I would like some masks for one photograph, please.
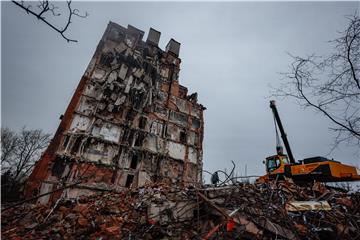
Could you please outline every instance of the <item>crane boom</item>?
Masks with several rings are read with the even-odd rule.
[[[270,103],[270,108],[271,108],[274,115],[276,121],[278,125],[281,135],[281,137],[285,146],[286,151],[289,158],[290,163],[296,163],[291,150],[287,137],[285,132],[279,115],[277,110],[276,105],[274,100],[271,100]]]

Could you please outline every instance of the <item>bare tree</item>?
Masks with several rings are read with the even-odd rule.
[[[33,167],[36,161],[39,159],[42,152],[48,144],[50,140],[50,135],[42,132],[43,131],[38,129],[34,130],[28,130],[24,127],[19,133],[15,133],[15,132],[7,128],[2,129],[1,134],[2,134],[1,145],[2,149],[1,150],[2,154],[1,158],[2,164],[2,168],[10,173],[11,173],[11,178],[15,181],[21,181],[23,177],[28,175]]]
[[[357,13],[355,15],[348,18],[349,22],[346,29],[340,33],[340,37],[329,42],[332,46],[333,52],[328,56],[317,56],[313,55],[305,57],[294,56],[290,55],[293,59],[291,66],[290,71],[284,74],[284,82],[279,86],[273,89],[273,96],[294,98],[302,106],[306,108],[310,108],[320,113],[332,123],[330,129],[336,133],[334,144],[334,148],[341,143],[360,145],[360,78],[359,74],[360,68],[360,19]]]
[[[69,26],[72,22],[73,16],[85,18],[89,15],[86,11],[84,15],[80,14],[79,10],[71,6],[72,1],[70,0],[66,1],[66,5],[68,14],[65,21],[62,26],[56,26],[54,22],[56,22],[47,19],[49,16],[54,17],[62,16],[59,10],[60,8],[47,0],[42,0],[38,2],[35,9],[35,4],[31,3],[27,1],[11,1],[16,5],[24,10],[28,14],[35,16],[39,20],[43,22],[51,28],[57,32],[68,42],[78,42],[74,39],[71,39],[65,35],[66,31],[68,30]]]
[[[48,144],[51,136],[42,132],[42,130],[27,130],[24,126],[19,133],[16,132],[7,128],[1,128],[1,197],[2,201],[15,201],[20,199],[22,194],[23,185],[28,175],[38,159],[39,159],[42,152]]]
[[[2,171],[7,170],[11,162],[13,161],[15,153],[15,149],[17,144],[18,138],[15,132],[12,131],[8,128],[2,128],[1,131],[1,157]]]

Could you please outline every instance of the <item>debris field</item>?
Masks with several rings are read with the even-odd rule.
[[[286,182],[276,182],[269,184],[261,184],[241,183],[219,186],[208,186],[202,189],[173,187],[165,183],[147,185],[143,187],[96,193],[90,196],[82,196],[76,199],[68,199],[60,198],[55,204],[49,205],[34,204],[26,203],[20,206],[8,209],[2,213],[2,239],[360,239],[360,192],[348,193],[331,188],[317,182],[311,187],[302,187]]]

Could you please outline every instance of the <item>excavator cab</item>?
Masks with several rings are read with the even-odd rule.
[[[276,148],[277,155],[275,155],[267,157],[264,163],[266,167],[266,170],[267,174],[281,174],[284,172],[284,168],[286,164],[290,164],[290,162],[287,155],[283,153],[283,149],[281,145],[279,143]]]
[[[285,155],[275,155],[273,156],[267,157],[265,161],[266,171],[266,172],[270,174],[277,170],[282,170],[279,168],[283,168],[285,164],[289,164],[290,163],[287,156]]]
[[[265,183],[269,181],[270,180],[274,180],[276,179],[280,180],[284,179],[284,169],[286,165],[290,164],[289,160],[287,155],[280,153],[276,155],[270,156],[266,158],[263,162],[265,164],[266,172],[267,174],[258,178],[256,181],[257,182],[261,183]]]

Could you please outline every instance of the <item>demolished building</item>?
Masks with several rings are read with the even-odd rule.
[[[185,87],[179,85],[178,78],[180,60],[178,56],[180,44],[171,39],[165,51],[158,48],[160,33],[151,28],[146,42],[142,42],[143,32],[131,26],[126,29],[110,22],[89,65],[76,90],[51,143],[34,169],[25,189],[27,198],[22,201],[2,206],[1,236],[5,239],[181,239],[287,239],[291,240],[328,239],[360,239],[360,192],[351,192],[317,182],[303,186],[295,185],[292,181],[280,180],[253,183],[238,181],[241,177],[233,177],[235,166],[225,180],[211,185],[202,185],[202,145],[204,126],[203,115],[204,107],[197,103],[196,94],[188,95]]]
[[[63,186],[76,183],[73,187],[40,198],[41,203],[53,202],[63,194],[70,198],[91,194],[96,190],[113,189],[133,186],[137,187],[162,180],[181,186],[199,186],[202,180],[202,146],[204,126],[203,112],[206,108],[197,102],[197,93],[188,95],[187,88],[179,84],[179,74],[181,61],[179,57],[180,43],[171,38],[164,51],[159,48],[160,32],[150,28],[147,39],[143,41],[144,32],[130,25],[126,28],[115,23],[110,22],[71,100],[51,143],[35,167],[28,181],[25,194],[28,197],[53,191]]]

